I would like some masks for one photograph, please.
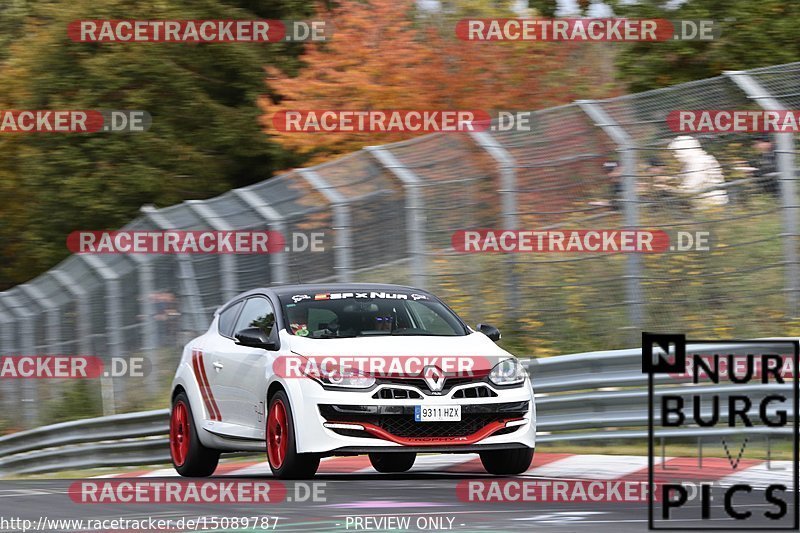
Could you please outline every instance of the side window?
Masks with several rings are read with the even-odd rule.
[[[268,335],[271,334],[275,321],[275,316],[273,308],[270,302],[266,299],[262,297],[255,297],[247,300],[234,328],[234,333],[246,328],[258,327]]]
[[[218,323],[218,330],[221,335],[228,337],[233,337],[233,325],[238,313],[244,302],[240,301],[230,307],[221,313]]]

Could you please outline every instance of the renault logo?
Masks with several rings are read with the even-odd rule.
[[[441,392],[444,386],[445,378],[443,371],[437,366],[430,365],[423,368],[423,378],[429,389],[433,392]]]

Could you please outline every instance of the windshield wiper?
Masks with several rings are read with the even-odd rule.
[[[311,336],[311,338],[320,339],[325,339],[346,338],[353,338],[357,336],[355,335],[345,335],[329,334],[325,333],[327,334],[320,334],[316,336]]]
[[[436,337],[440,336],[444,337],[447,336],[455,336],[457,335],[441,334],[427,333],[423,333],[416,331],[398,330],[391,333],[392,335],[397,336],[436,336]]]

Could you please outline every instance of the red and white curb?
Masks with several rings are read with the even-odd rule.
[[[654,476],[657,481],[704,481],[726,486],[746,482],[755,488],[764,487],[772,483],[782,483],[793,486],[792,461],[765,461],[741,459],[735,469],[726,458],[704,458],[701,465],[696,458],[680,457],[668,457],[664,461],[656,457]],[[613,455],[583,455],[537,452],[531,467],[522,477],[530,478],[646,481],[648,477],[648,459],[643,456]],[[411,473],[468,474],[485,474],[477,454],[461,454],[457,455],[418,455]],[[362,475],[375,474],[367,456],[331,457],[322,459],[318,474],[343,474]],[[221,462],[213,476],[249,477],[254,476],[271,476],[270,468],[266,461],[252,462]],[[172,467],[102,475],[97,478],[174,477],[178,475]]]

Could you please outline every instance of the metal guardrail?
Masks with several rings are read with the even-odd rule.
[[[570,441],[574,442],[616,439],[642,439],[647,437],[647,376],[641,372],[641,348],[567,355],[526,361],[525,365],[532,375],[536,394],[538,442]],[[99,467],[169,463],[168,439],[168,409],[157,410],[80,420],[47,426],[0,437],[0,476]],[[675,379],[668,376],[658,376],[656,381],[663,384],[654,394],[715,392],[724,398],[732,392],[746,393],[755,400],[769,393],[792,392],[792,384],[781,385],[753,383],[732,388],[718,385],[683,387],[680,383],[671,387],[663,386],[664,380]],[[743,427],[687,428],[662,429],[655,432],[656,437],[691,437],[722,436],[743,432]],[[726,353],[730,345],[703,345],[692,353]],[[791,433],[791,428],[780,429],[755,427],[745,429],[749,433],[768,432],[772,434]],[[754,346],[754,351],[770,349],[775,345]],[[790,408],[786,415],[792,420],[794,415]]]
[[[0,437],[0,475],[32,473],[110,466],[123,466],[164,463],[170,460],[168,445],[168,409],[157,410],[79,420],[45,426]]]

